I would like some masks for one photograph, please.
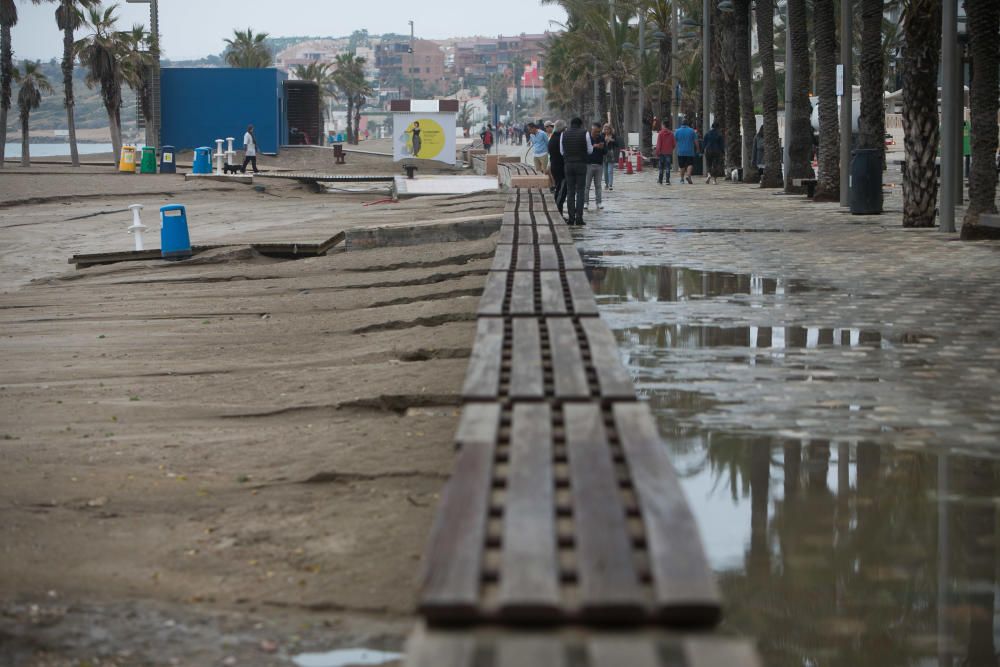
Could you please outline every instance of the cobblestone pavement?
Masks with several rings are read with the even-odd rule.
[[[706,185],[696,177],[695,185],[657,186],[654,172],[618,177],[618,188],[606,194],[604,211],[589,211],[588,226],[579,233],[580,248],[597,267],[594,284],[613,329],[628,319],[635,339],[672,334],[672,351],[663,360],[659,380],[709,395],[720,405],[697,416],[704,424],[828,438],[846,434],[899,444],[994,445],[1000,443],[1000,403],[992,399],[1000,373],[1000,304],[995,285],[1000,276],[1000,242],[965,243],[935,230],[904,230],[900,224],[898,193],[889,194],[882,216],[851,216],[845,209],[743,184]],[[725,344],[727,336],[756,336],[758,346]],[[637,321],[633,300],[644,302]],[[834,335],[846,345],[824,345]],[[620,267],[647,267],[638,273]],[[685,267],[671,276],[667,267]],[[687,294],[670,295],[678,287]]]

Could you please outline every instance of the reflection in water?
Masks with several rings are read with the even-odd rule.
[[[772,295],[776,299],[810,288],[806,284],[774,278],[653,266],[612,267],[589,256],[591,284],[604,303],[635,303],[634,308],[614,307],[614,327],[625,360],[639,378],[677,465],[726,601],[725,631],[755,637],[768,667],[997,667],[1000,626],[998,609],[1000,454],[951,449],[940,443],[938,449],[906,449],[853,439],[792,438],[712,429],[701,416],[719,411],[721,397],[685,386],[676,365],[695,363],[700,357],[680,350],[712,348],[711,363],[767,363],[791,372],[782,377],[792,379],[799,368],[863,358],[900,361],[899,351],[936,343],[933,336],[831,328],[792,326],[768,327],[649,324],[649,302],[681,302],[701,298]],[[869,408],[848,400],[825,402],[855,411]],[[871,374],[872,368],[859,364],[856,373]],[[825,348],[824,355],[805,351]]]
[[[675,302],[701,298],[737,295],[761,296],[766,295],[782,295],[812,291],[805,281],[766,277],[762,275],[704,271],[681,267],[648,265],[638,266],[608,266],[590,263],[597,258],[592,254],[586,254],[588,278],[597,297],[603,303],[628,301]]]
[[[728,610],[725,623],[731,631],[757,637],[765,665],[829,665],[861,667],[900,665],[996,666],[1000,630],[996,610],[998,556],[997,507],[1000,502],[1000,461],[903,450],[868,443],[781,439],[712,432],[688,432],[668,439],[722,587]]]

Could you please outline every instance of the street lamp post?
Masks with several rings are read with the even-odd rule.
[[[851,34],[852,20],[852,0],[841,0],[840,33],[842,37],[840,47],[841,75],[840,143],[840,206],[845,207],[849,206],[849,165],[851,153],[852,133],[853,92],[852,79],[852,40],[843,37]]]
[[[677,2],[672,2],[671,41],[671,84],[672,105],[671,112],[672,116],[671,123],[671,129],[676,130],[678,126],[679,109],[680,101],[677,92],[678,77],[677,76],[677,48],[679,37],[679,11]]]
[[[711,60],[711,0],[703,0],[703,17],[702,21],[703,33],[703,63],[702,82],[703,94],[702,135],[703,139],[710,125],[710,113],[711,99],[710,82]],[[708,175],[707,157],[703,156],[703,164],[704,174]]]
[[[784,185],[786,192],[791,187],[790,166],[790,149],[792,137],[792,127],[790,115],[792,104],[793,89],[792,72],[792,44],[790,24],[790,11],[789,4],[786,0],[785,29],[785,83],[784,126],[783,165],[782,169]]]
[[[411,31],[409,51],[410,57],[410,77],[411,81],[410,96],[412,100],[415,96],[415,82],[414,63],[415,59],[414,38],[414,21],[409,19],[410,33]]]
[[[160,110],[160,56],[158,18],[158,0],[126,0],[127,3],[144,4],[150,4],[150,55],[152,60],[150,78],[150,102],[152,117],[146,128],[146,137],[145,141],[147,145],[159,146]]]

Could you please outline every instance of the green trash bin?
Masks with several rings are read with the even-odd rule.
[[[140,174],[154,174],[157,172],[156,161],[156,148],[152,146],[144,146],[142,149],[142,154],[140,168]]]

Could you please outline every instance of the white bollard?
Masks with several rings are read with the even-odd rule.
[[[224,172],[223,167],[225,155],[223,152],[223,139],[216,139],[217,149],[215,154],[216,168],[216,175],[221,176]]]
[[[226,157],[226,164],[230,165],[235,166],[235,154],[234,145],[235,137],[226,137],[227,144]]]
[[[144,207],[140,203],[127,206],[133,213],[133,224],[128,228],[128,232],[134,236],[134,244],[136,252],[144,250],[142,232],[149,229],[141,223],[141,211]]]

